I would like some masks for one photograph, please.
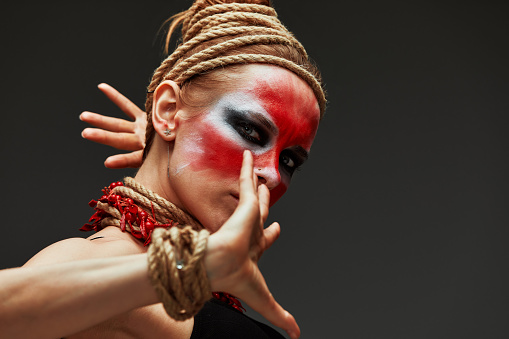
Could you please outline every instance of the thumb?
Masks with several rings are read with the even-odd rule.
[[[264,232],[264,237],[266,241],[263,251],[264,251],[271,247],[276,240],[277,240],[280,234],[281,229],[279,223],[275,222],[271,224],[271,225],[264,229],[263,234]]]

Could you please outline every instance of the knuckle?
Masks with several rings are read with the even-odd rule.
[[[245,208],[252,209],[256,209],[258,208],[258,204],[255,197],[252,195],[248,194],[244,194],[244,195],[242,198],[242,204]]]

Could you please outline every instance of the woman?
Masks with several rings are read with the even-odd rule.
[[[294,319],[272,297],[257,266],[257,259],[279,236],[279,225],[275,223],[263,230],[269,207],[285,193],[293,173],[306,159],[324,109],[325,101],[318,74],[309,61],[302,47],[280,23],[266,1],[246,4],[224,4],[218,1],[196,1],[190,9],[175,17],[170,28],[169,37],[177,25],[183,25],[183,43],[156,71],[148,90],[146,109],[148,113],[147,136],[142,165],[134,180],[127,179],[125,185],[114,183],[104,190],[105,195],[93,202],[96,212],[85,229],[95,229],[97,233],[87,239],[68,239],[52,245],[37,254],[22,268],[0,272],[4,285],[0,293],[5,306],[1,310],[0,331],[8,337],[129,338],[152,338],[156,337],[197,338],[213,335],[220,337],[278,337],[274,331],[256,323],[246,330],[247,321],[236,309],[240,308],[232,294],[238,297],[294,338],[299,337],[299,329]],[[137,163],[137,159],[115,158],[109,160],[114,167]],[[221,300],[213,304],[209,303],[210,290],[227,292],[215,295]],[[90,122],[98,116],[86,115],[82,118]],[[100,141],[95,135],[86,137]]]

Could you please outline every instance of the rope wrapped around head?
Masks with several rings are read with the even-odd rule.
[[[304,67],[286,59],[271,55],[250,54],[224,55],[230,50],[249,45],[262,45],[279,44],[292,46],[301,52],[303,56],[307,58],[307,53],[303,47],[278,19],[276,11],[269,6],[245,3],[233,3],[213,5],[193,13],[198,8],[199,0],[187,11],[187,15],[182,24],[183,42],[160,66],[155,72],[148,88],[149,93],[153,92],[160,82],[169,79],[181,84],[193,76],[215,68],[235,64],[262,63],[273,64],[286,68],[295,73],[308,83],[315,93],[322,112],[324,111],[326,102],[325,95],[319,80]],[[185,57],[188,52],[203,42],[226,36],[233,37],[227,41],[213,45],[198,53]],[[243,36],[235,37],[242,33]]]
[[[148,115],[147,146],[144,157],[149,150],[153,133],[153,128],[151,120],[153,93],[159,84],[165,80],[172,80],[181,86],[194,76],[222,67],[231,65],[259,63],[276,65],[287,69],[294,73],[308,83],[316,96],[322,116],[325,110],[326,98],[318,71],[314,67],[303,47],[278,19],[276,11],[270,6],[251,3],[228,3],[210,4],[220,0],[196,0],[188,10],[176,16],[170,28],[169,37],[178,24],[182,24],[182,42],[171,55],[169,55],[155,71],[147,91],[146,111]],[[305,60],[298,62],[275,51],[271,53],[250,50],[246,52],[246,47],[253,46],[277,46],[287,46],[296,50],[300,55],[299,60]]]

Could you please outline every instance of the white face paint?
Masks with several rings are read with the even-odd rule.
[[[196,156],[202,155],[204,152],[202,145],[202,138],[199,133],[195,132],[188,135],[185,139],[189,141],[185,143],[184,142],[183,147],[188,154],[193,154]],[[189,158],[184,162],[180,163],[179,165],[172,169],[173,175],[179,175],[179,173],[191,164],[193,158]]]
[[[234,91],[226,91],[214,98],[215,103],[202,109],[200,113],[195,115],[192,109],[183,112],[183,116],[190,112],[189,118],[180,118],[176,128],[174,145],[170,160],[170,186],[167,194],[171,201],[195,217],[209,230],[216,231],[231,215],[239,203],[239,175],[242,164],[242,155],[245,150],[250,150],[254,156],[254,173],[270,190],[271,205],[283,195],[288,187],[293,173],[306,159],[317,129],[320,115],[318,104],[313,92],[305,82],[292,72],[276,66],[250,65],[249,70],[243,78],[237,82]]]
[[[190,165],[190,162],[189,162],[178,166],[174,171],[174,175],[178,175],[181,171]]]

